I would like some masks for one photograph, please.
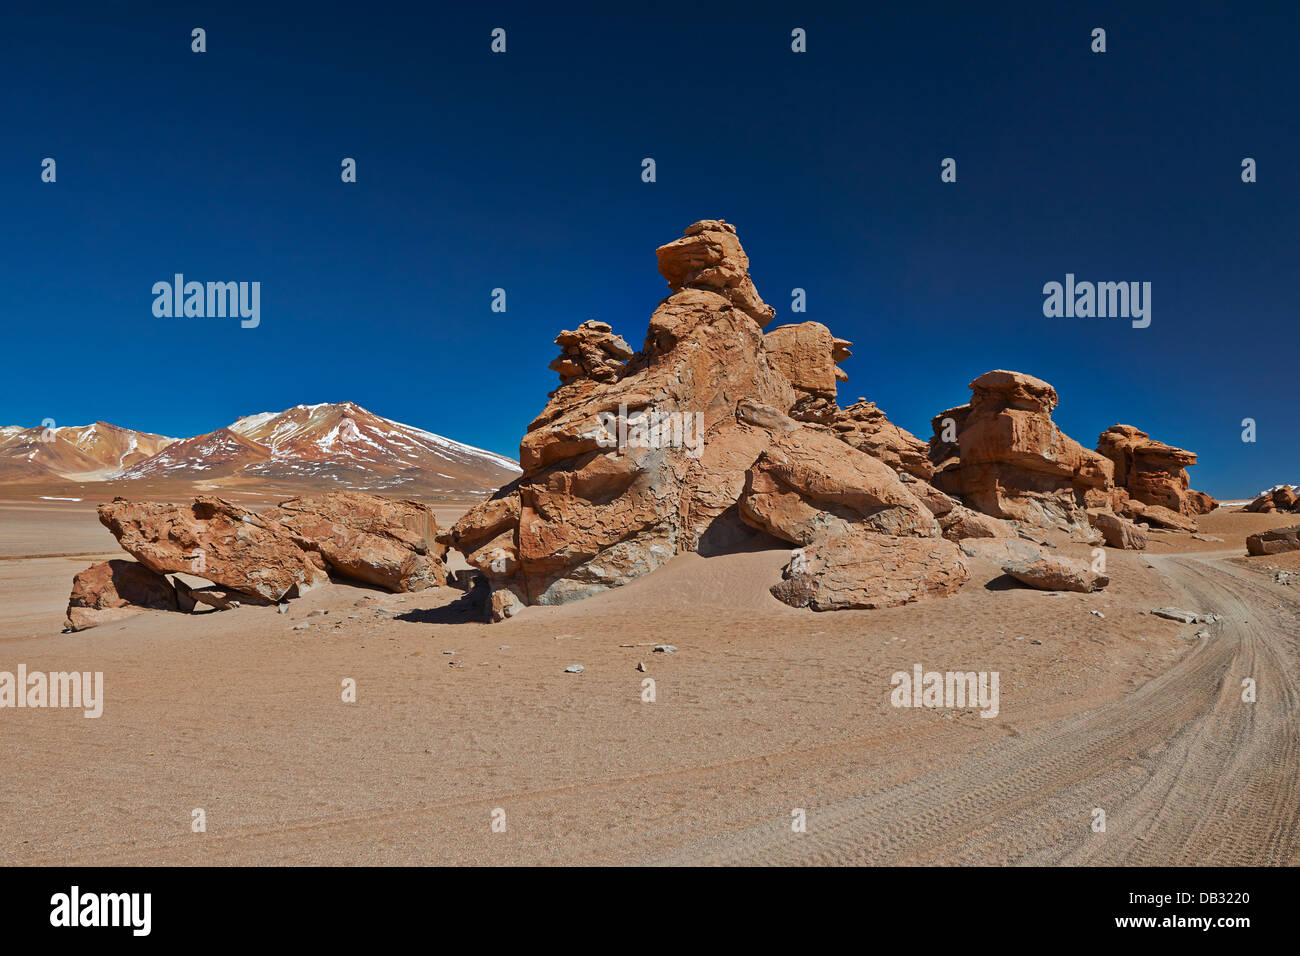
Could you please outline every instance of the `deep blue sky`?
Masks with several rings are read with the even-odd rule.
[[[180,437],[211,430],[247,413],[350,399],[381,414],[510,455],[556,381],[554,334],[593,316],[609,322],[637,348],[665,287],[652,253],[701,217],[736,222],[759,289],[783,322],[816,319],[857,344],[840,403],[867,396],[924,439],[933,413],[966,400],[969,380],[997,366],[1030,372],[1057,386],[1061,428],[1090,447],[1109,424],[1125,421],[1201,454],[1192,485],[1229,498],[1300,477],[1296,333],[1300,266],[1300,150],[1296,3],[1232,4],[1029,4],[990,11],[994,4],[724,5],[725,13],[643,3],[630,12],[557,12],[551,4],[492,5],[484,12],[433,12],[430,4],[309,5],[175,4],[7,5],[0,17],[0,311],[9,348],[0,424],[111,422]],[[1153,282],[1153,324],[1139,331],[1120,319],[1044,319],[1041,287],[1070,271],[1081,279]],[[261,280],[262,326],[244,331],[234,319],[155,319],[151,286],[178,271],[195,280]],[[807,289],[808,314],[790,315],[791,288]],[[340,183],[342,157],[358,159],[358,183]],[[958,183],[940,183],[939,161],[957,158]],[[507,29],[508,53],[489,53],[491,29]],[[192,27],[207,29],[208,53],[190,53]],[[1108,53],[1089,52],[1094,26],[1107,28]],[[1259,182],[1241,183],[1242,157],[1258,160]],[[789,51],[794,26],[808,30],[808,53]],[[40,160],[57,159],[58,183],[40,182]],[[489,311],[492,288],[507,289],[508,313]],[[1258,420],[1258,443],[1240,441],[1242,418]],[[657,159],[658,182],[640,181],[645,156]]]

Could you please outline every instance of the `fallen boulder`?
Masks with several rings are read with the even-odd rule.
[[[305,548],[320,555],[335,574],[385,588],[394,593],[415,591],[445,584],[447,573],[443,560],[447,546],[437,543],[437,519],[429,506],[413,501],[400,501],[357,492],[340,492],[290,499],[261,514],[290,532]]]
[[[1093,571],[1085,566],[1060,558],[1048,556],[1041,556],[1033,561],[1012,561],[1003,566],[1004,573],[1029,586],[1040,590],[1053,591],[1092,592],[1106,587],[1109,583],[1108,577]]]
[[[121,497],[98,507],[99,520],[113,533],[122,547],[142,564],[156,573],[184,572],[269,601],[297,596],[329,582],[323,561],[306,553],[291,533],[277,523],[218,498],[203,495],[187,505],[127,501]]]
[[[969,567],[955,544],[941,538],[895,537],[880,535],[845,534],[827,537],[797,551],[783,572],[783,580],[770,589],[774,597],[791,606],[822,611],[862,608],[870,609],[893,607],[928,598],[948,597],[970,577]]]
[[[1300,525],[1273,529],[1246,537],[1246,545],[1248,554],[1253,556],[1275,554],[1290,551],[1300,550]]]
[[[170,580],[135,561],[115,559],[91,566],[75,575],[67,609],[67,627],[75,632],[129,616],[143,609],[178,610],[177,597]]]
[[[1111,512],[1102,511],[1098,512],[1089,511],[1089,521],[1103,536],[1106,544],[1113,548],[1128,550],[1144,550],[1148,545],[1149,541],[1146,531],[1131,521]]]

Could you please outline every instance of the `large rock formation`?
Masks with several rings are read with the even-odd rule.
[[[148,568],[158,573],[187,572],[230,588],[272,601],[297,596],[329,582],[323,560],[307,551],[291,533],[276,522],[215,497],[201,495],[189,505],[132,502],[119,498],[98,508],[99,519],[114,535],[122,547]]]
[[[995,369],[970,383],[973,396],[970,404],[943,412],[932,421],[936,433],[931,443],[931,459],[936,468],[933,482],[939,489],[962,498],[967,506],[990,515],[1042,525],[1065,527],[1086,535],[1089,531],[1086,507],[1110,507],[1114,465],[1102,455],[1087,449],[1061,432],[1050,417],[1058,402],[1056,391],[1047,383],[1023,373]]]
[[[932,510],[888,465],[838,439],[828,424],[839,414],[833,396],[848,345],[815,322],[762,332],[775,312],[761,300],[748,274],[748,261],[731,225],[708,219],[688,227],[683,238],[657,249],[659,267],[672,292],[653,313],[643,348],[620,367],[602,360],[600,376],[588,372],[565,378],[520,442],[521,477],[464,516],[445,536],[490,583],[492,615],[499,620],[530,604],[562,604],[624,584],[685,551],[712,552],[763,533],[809,548],[834,539],[845,539],[825,551],[860,556],[845,566],[810,560],[773,591],[788,603],[819,607],[880,606],[946,593],[966,579],[964,560],[954,545],[942,538]],[[924,538],[924,553],[942,560],[923,562],[913,538]],[[887,569],[885,580],[860,580]]]
[[[354,492],[343,492],[291,499],[257,514],[215,497],[198,497],[190,505],[132,502],[120,498],[99,507],[99,519],[143,566],[154,573],[183,572],[269,603],[295,597],[329,582],[328,572],[402,593],[445,584],[444,546],[437,542],[438,527],[432,510],[427,505]],[[192,590],[183,586],[181,596],[187,610],[196,602],[219,608],[232,606],[228,596],[215,589]],[[178,606],[175,594],[170,607]]]
[[[431,507],[412,501],[398,501],[353,491],[290,499],[261,514],[292,532],[309,550],[319,553],[334,574],[379,586],[397,594],[446,584],[445,546],[437,543],[438,526]]]
[[[1150,439],[1147,434],[1130,425],[1116,424],[1099,436],[1097,450],[1113,463],[1115,487],[1125,491],[1128,497],[1144,504],[1162,507],[1180,514],[1191,516],[1207,513],[1218,506],[1218,502],[1205,493],[1190,490],[1186,467],[1196,464],[1197,454]]]

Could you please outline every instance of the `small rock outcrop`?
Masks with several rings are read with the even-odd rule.
[[[1199,526],[1196,518],[1158,505],[1147,505],[1135,499],[1127,499],[1120,493],[1119,497],[1118,513],[1129,520],[1155,528],[1173,531],[1196,532]]]
[[[1274,529],[1248,536],[1246,540],[1247,552],[1253,556],[1275,554],[1290,551],[1300,550],[1300,525]]]
[[[1273,512],[1294,513],[1300,512],[1300,495],[1297,495],[1296,486],[1282,484],[1263,492],[1243,508],[1245,511],[1255,513],[1269,513]]]
[[[67,627],[76,632],[129,616],[143,609],[178,610],[177,596],[170,581],[162,575],[135,561],[116,559],[91,566],[75,575],[67,609]]]
[[[1064,435],[1050,418],[1058,402],[1057,393],[1047,382],[1022,373],[995,369],[971,382],[972,403],[943,412],[932,421],[935,431],[930,447],[936,488],[961,498],[967,506],[991,516],[1088,533],[1089,526],[1085,508],[1110,506],[1114,467],[1108,459]]]
[[[933,478],[934,466],[929,457],[929,446],[923,441],[890,421],[875,403],[860,398],[856,403],[838,411],[829,425],[841,440],[853,447],[877,458],[896,471],[904,472],[927,482]]]
[[[1114,485],[1132,499],[1147,505],[1162,507],[1179,514],[1193,516],[1207,513],[1218,507],[1218,502],[1207,494],[1190,490],[1187,467],[1196,464],[1198,454],[1150,439],[1148,434],[1130,425],[1116,424],[1099,436],[1097,451],[1111,461],[1114,467]]]
[[[437,542],[438,528],[432,508],[414,501],[398,501],[356,492],[341,492],[291,499],[257,514],[216,497],[201,496],[188,505],[128,501],[120,498],[99,507],[99,519],[139,563],[118,561],[96,566],[79,575],[70,600],[69,625],[125,604],[193,612],[198,604],[224,611],[239,606],[279,603],[329,583],[329,573],[403,593],[446,584],[445,547]],[[168,572],[183,573],[213,582],[214,587],[192,588],[178,578],[173,582],[162,576]]]
[[[589,320],[579,325],[576,331],[561,331],[554,342],[561,347],[563,352],[547,366],[560,375],[562,386],[581,379],[591,379],[595,381],[610,381],[616,378],[626,361],[632,357],[634,350],[604,322]]]

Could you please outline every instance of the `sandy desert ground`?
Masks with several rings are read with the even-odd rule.
[[[288,616],[257,607],[193,615],[153,612],[77,634],[60,634],[72,574],[119,553],[87,502],[25,500],[0,500],[0,669],[103,671],[107,699],[100,719],[61,709],[0,711],[0,864],[223,864],[950,863],[1293,864],[1300,862],[1300,588],[1274,582],[1275,568],[1300,569],[1300,555],[1245,559],[1244,536],[1296,518],[1221,510],[1200,519],[1205,542],[1183,534],[1156,535],[1146,554],[1107,551],[1112,586],[1096,594],[1051,594],[1010,586],[995,565],[974,561],[974,577],[956,596],[888,610],[818,613],[786,607],[766,592],[789,555],[784,549],[704,558],[690,553],[625,588],[561,608],[535,608],[495,626],[472,621],[462,593],[449,587],[399,596],[338,583],[293,602]],[[919,663],[927,670],[999,671],[1000,714],[890,706],[891,674]],[[1144,613],[1166,604],[1222,615],[1217,625],[1182,625]],[[1240,701],[1243,677],[1258,681],[1258,702]],[[1106,833],[1090,829],[1094,807],[1107,811]],[[357,702],[341,701],[343,679],[357,681]],[[191,832],[193,809],[206,811],[207,832]],[[807,832],[792,832],[793,809],[806,810]],[[656,702],[642,702],[644,678],[655,679]],[[439,514],[448,524],[465,506],[449,502]],[[506,832],[491,829],[494,809],[505,811]]]

